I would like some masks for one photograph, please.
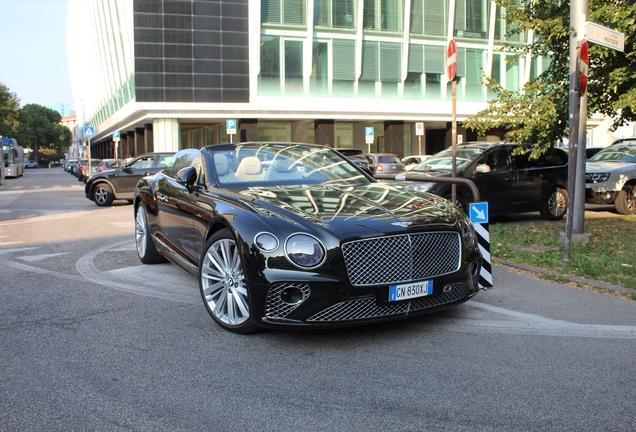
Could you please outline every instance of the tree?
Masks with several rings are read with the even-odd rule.
[[[13,137],[18,124],[19,100],[15,93],[10,92],[8,87],[1,83],[0,84],[0,135],[4,137]]]
[[[35,104],[27,104],[19,111],[19,126],[16,138],[23,147],[33,149],[35,153],[41,148],[46,148],[51,149],[52,154],[61,154],[57,159],[61,158],[64,150],[68,148],[72,141],[72,135],[67,128],[59,124],[61,116],[57,111]]]
[[[496,0],[498,5],[504,7],[507,22],[516,23],[509,34],[533,30],[534,38],[533,43],[523,46],[506,43],[503,50],[514,55],[509,59],[518,59],[530,52],[535,56],[543,56],[550,59],[548,68],[517,92],[505,90],[497,82],[490,80],[486,83],[497,96],[489,102],[488,107],[463,123],[465,127],[476,130],[480,136],[492,129],[502,129],[506,131],[505,139],[519,144],[521,148],[537,155],[560,139],[568,135],[569,121],[569,54],[570,32],[569,2],[562,2],[554,0],[519,3],[515,0]],[[636,55],[634,51],[635,36],[632,30],[636,13],[636,0],[588,0],[589,20],[616,30],[625,34],[625,52],[619,52],[590,42],[590,68],[588,90],[588,113],[592,114],[597,112],[614,119],[614,128],[636,119]]]

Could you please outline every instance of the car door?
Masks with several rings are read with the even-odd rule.
[[[118,195],[125,194],[133,194],[135,187],[140,179],[145,176],[158,172],[161,168],[157,168],[155,163],[156,155],[143,155],[134,159],[115,173],[116,180],[114,184]]]
[[[200,151],[196,149],[181,150],[175,157],[174,166],[163,173],[156,189],[157,206],[158,210],[157,215],[158,224],[162,229],[162,233],[167,243],[183,258],[194,264],[198,264],[198,256],[196,250],[196,236],[193,225],[193,219],[200,213],[196,211],[198,197],[193,191],[177,180],[177,173],[183,168],[194,166],[199,174],[201,172]]]
[[[529,211],[538,210],[544,190],[544,185],[545,181],[544,176],[545,170],[543,167],[543,157],[531,159],[528,153],[524,154],[513,156],[517,179],[515,186],[516,205],[521,211],[525,210]]]
[[[505,213],[513,209],[515,205],[514,194],[515,174],[514,176],[511,154],[508,146],[500,146],[486,152],[478,157],[473,167],[475,168],[480,165],[487,165],[489,172],[476,172],[472,179],[479,190],[481,201],[487,201],[490,213]]]

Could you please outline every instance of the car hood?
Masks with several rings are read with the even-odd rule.
[[[312,185],[261,187],[253,187],[239,192],[243,197],[251,199],[251,207],[259,211],[257,207],[297,223],[310,222],[317,226],[322,227],[343,238],[358,235],[372,235],[377,233],[396,232],[424,225],[455,225],[462,216],[461,212],[449,202],[436,195],[415,191],[386,183],[379,182],[366,185],[346,186]]]
[[[616,162],[586,162],[586,172],[595,172],[593,173],[602,172],[609,172],[613,171],[629,169],[636,170],[636,164],[632,163]]]

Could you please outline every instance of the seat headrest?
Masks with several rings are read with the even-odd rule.
[[[249,175],[257,175],[262,172],[262,168],[261,163],[259,158],[254,156],[250,156],[243,159],[240,165],[242,165],[244,174]]]
[[[226,155],[220,154],[215,154],[214,156],[214,160],[217,173],[218,176],[225,176],[228,172],[230,168],[229,167],[229,160]]]
[[[285,159],[277,159],[272,163],[272,167],[279,173],[287,173],[291,171],[293,167],[292,166],[292,161]]]

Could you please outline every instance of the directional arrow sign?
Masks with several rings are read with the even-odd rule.
[[[476,203],[469,203],[469,213],[470,219],[472,223],[488,223],[489,219],[488,212],[488,202],[480,202]]]

